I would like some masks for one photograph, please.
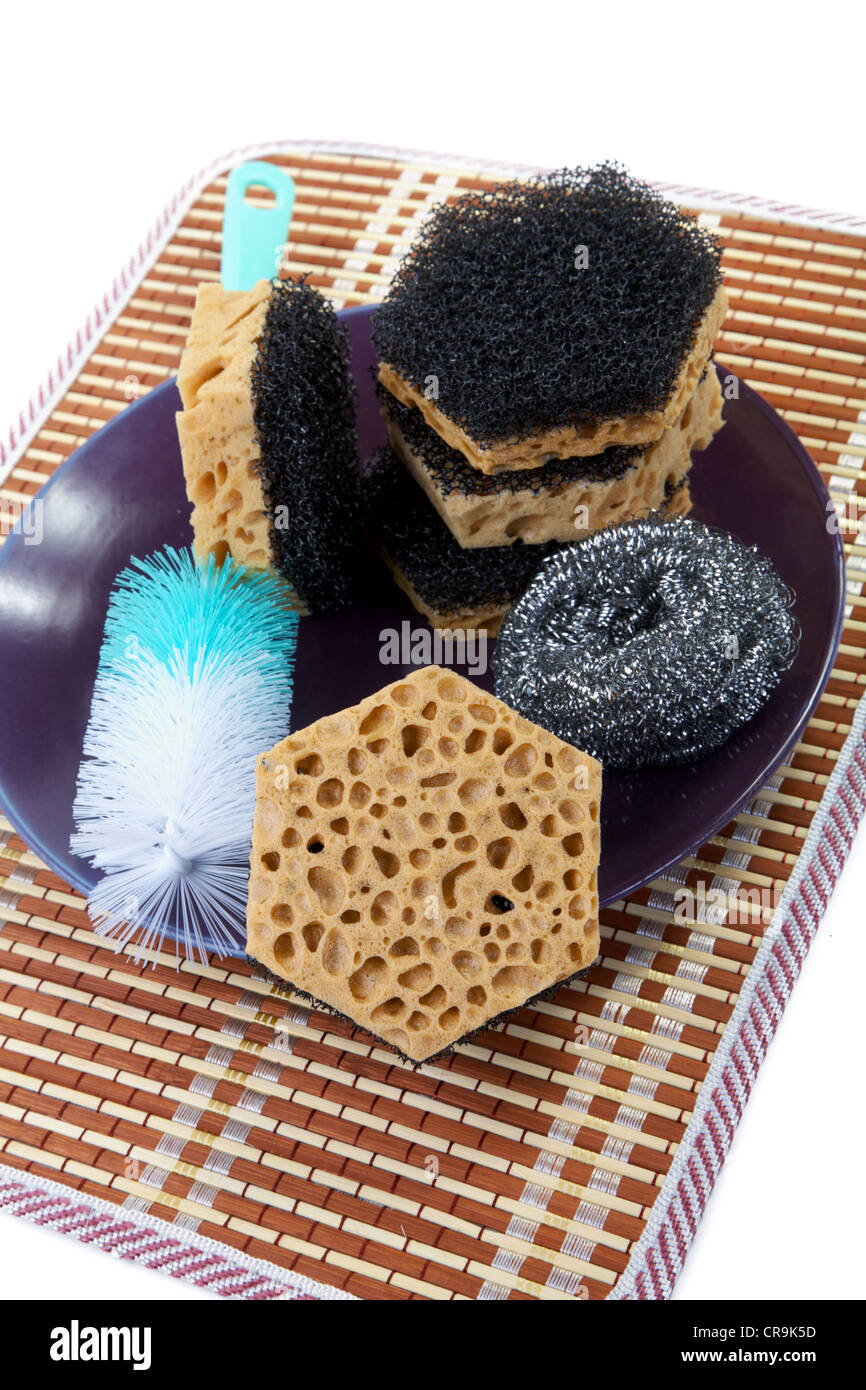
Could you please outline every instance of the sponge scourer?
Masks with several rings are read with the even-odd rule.
[[[285,739],[258,761],[248,914],[248,952],[276,975],[364,1027],[416,1062],[449,1048],[455,1041],[589,965],[598,953],[597,884],[601,774],[599,763],[529,722],[455,673],[430,666]]]
[[[463,548],[426,495],[388,447],[377,453],[365,484],[365,509],[369,531],[399,586],[407,593],[415,606],[434,626],[456,629],[469,627],[495,629],[503,613],[523,592],[545,556],[555,547],[548,545],[526,545],[522,541],[482,548]]]
[[[401,265],[375,319],[374,337],[381,360],[380,381],[403,403],[417,406],[437,433],[483,472],[534,467],[550,459],[596,454],[610,445],[650,443],[680,416],[704,369],[727,305],[720,277],[720,243],[676,208],[611,164],[591,170],[566,170],[535,180],[504,184],[487,191],[467,193],[432,212]]]
[[[184,409],[177,419],[197,554],[230,557],[253,568],[274,569],[288,580],[310,611],[333,609],[349,601],[356,564],[359,508],[354,389],[350,370],[348,338],[331,305],[314,288],[299,280],[258,283],[251,292],[226,292],[218,284],[201,287],[177,381]]]
[[[686,476],[692,464],[691,452],[706,447],[722,425],[722,395],[718,376],[711,363],[679,420],[652,444],[640,446],[612,446],[599,455],[552,462],[537,468],[485,474],[471,466],[459,451],[450,447],[425,422],[420,412],[400,404],[393,396],[381,391],[382,409],[393,448],[463,548],[506,546],[518,538],[532,545],[547,541],[572,542],[585,533],[663,508],[671,492]]]

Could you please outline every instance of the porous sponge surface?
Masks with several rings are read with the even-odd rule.
[[[597,452],[610,444],[648,442],[678,416],[702,373],[724,311],[719,241],[656,193],[610,164],[591,170],[564,170],[542,178],[469,193],[434,210],[407,254],[373,323],[386,388],[420,406],[435,429],[484,471],[545,462],[531,451],[558,457]],[[586,264],[579,269],[580,248],[586,248]]]
[[[400,405],[392,396],[384,400],[383,411],[394,451],[421,486],[463,549],[509,545],[517,538],[531,544],[572,541],[589,532],[663,507],[667,490],[684,478],[691,465],[691,452],[705,448],[722,425],[722,395],[717,373],[710,367],[688,403],[682,417],[653,444],[637,448],[614,447],[595,457],[550,463],[538,469],[485,475],[470,466],[459,452],[449,447],[424,421],[419,411]]]
[[[330,303],[315,288],[302,281],[282,280],[273,285],[251,375],[253,419],[260,449],[258,468],[271,522],[270,544],[275,566],[289,580],[311,611],[326,611],[344,606],[351,598],[356,575],[360,521],[360,483],[356,433],[355,402],[348,335]]]
[[[347,1016],[414,1060],[421,1061],[451,1046],[457,1039],[591,963],[599,949],[597,886],[601,768],[596,761],[538,727],[455,673],[430,666],[285,739],[258,761],[248,913],[248,952],[274,973]]]
[[[225,292],[218,283],[200,286],[177,379],[184,410],[176,416],[187,492],[193,509],[191,519],[196,554],[205,559],[211,553],[220,562],[227,556],[254,569],[268,569],[272,562],[270,528],[258,465],[260,451],[252,417],[249,378],[265,319],[271,282],[261,281],[250,292]]]

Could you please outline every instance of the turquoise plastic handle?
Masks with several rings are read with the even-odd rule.
[[[283,169],[265,161],[250,161],[233,168],[228,177],[223,224],[221,267],[221,279],[225,290],[250,290],[258,280],[274,278],[278,272],[291,218],[295,194],[294,181]],[[275,196],[274,204],[265,208],[255,206],[246,200],[246,192],[253,184],[267,187]]]

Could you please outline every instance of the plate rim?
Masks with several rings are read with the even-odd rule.
[[[833,575],[835,586],[835,621],[826,641],[822,665],[811,695],[798,722],[778,753],[751,782],[746,792],[727,808],[723,818],[709,831],[705,829],[680,853],[661,864],[650,877],[640,877],[598,906],[608,906],[622,899],[673,867],[700,848],[755,797],[775,768],[784,763],[810,721],[831,676],[844,628],[846,585],[846,563],[841,528],[826,531],[833,549]],[[714,361],[715,368],[719,376],[734,377],[751,402],[756,405],[767,420],[792,446],[817,500],[832,503],[828,487],[817,465],[794,430],[761,394],[735,373]]]

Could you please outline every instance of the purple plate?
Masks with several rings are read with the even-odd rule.
[[[77,451],[41,491],[43,540],[37,545],[13,534],[0,551],[0,645],[4,674],[0,688],[0,803],[25,841],[66,880],[88,894],[99,875],[69,850],[74,791],[110,589],[116,576],[132,556],[143,556],[163,545],[186,546],[192,539],[174,419],[180,399],[170,381],[124,410]],[[767,553],[797,595],[796,610],[804,634],[796,661],[757,717],[720,749],[697,763],[658,771],[606,774],[602,804],[602,852],[599,881],[601,903],[617,900],[700,847],[760,789],[806,726],[832,667],[843,619],[844,562],[841,538],[828,527],[829,497],[819,472],[794,434],[763,399],[741,382],[738,397],[725,404],[726,427],[696,462],[691,475],[694,517],[729,530]],[[368,587],[343,615],[301,620],[292,715],[293,729],[360,700],[410,669],[379,664],[380,632],[409,618],[416,629],[424,622],[377,564],[371,563]],[[372,386],[371,309],[346,311],[360,402],[360,439],[365,458],[385,439]],[[476,682],[492,690],[491,671]]]

